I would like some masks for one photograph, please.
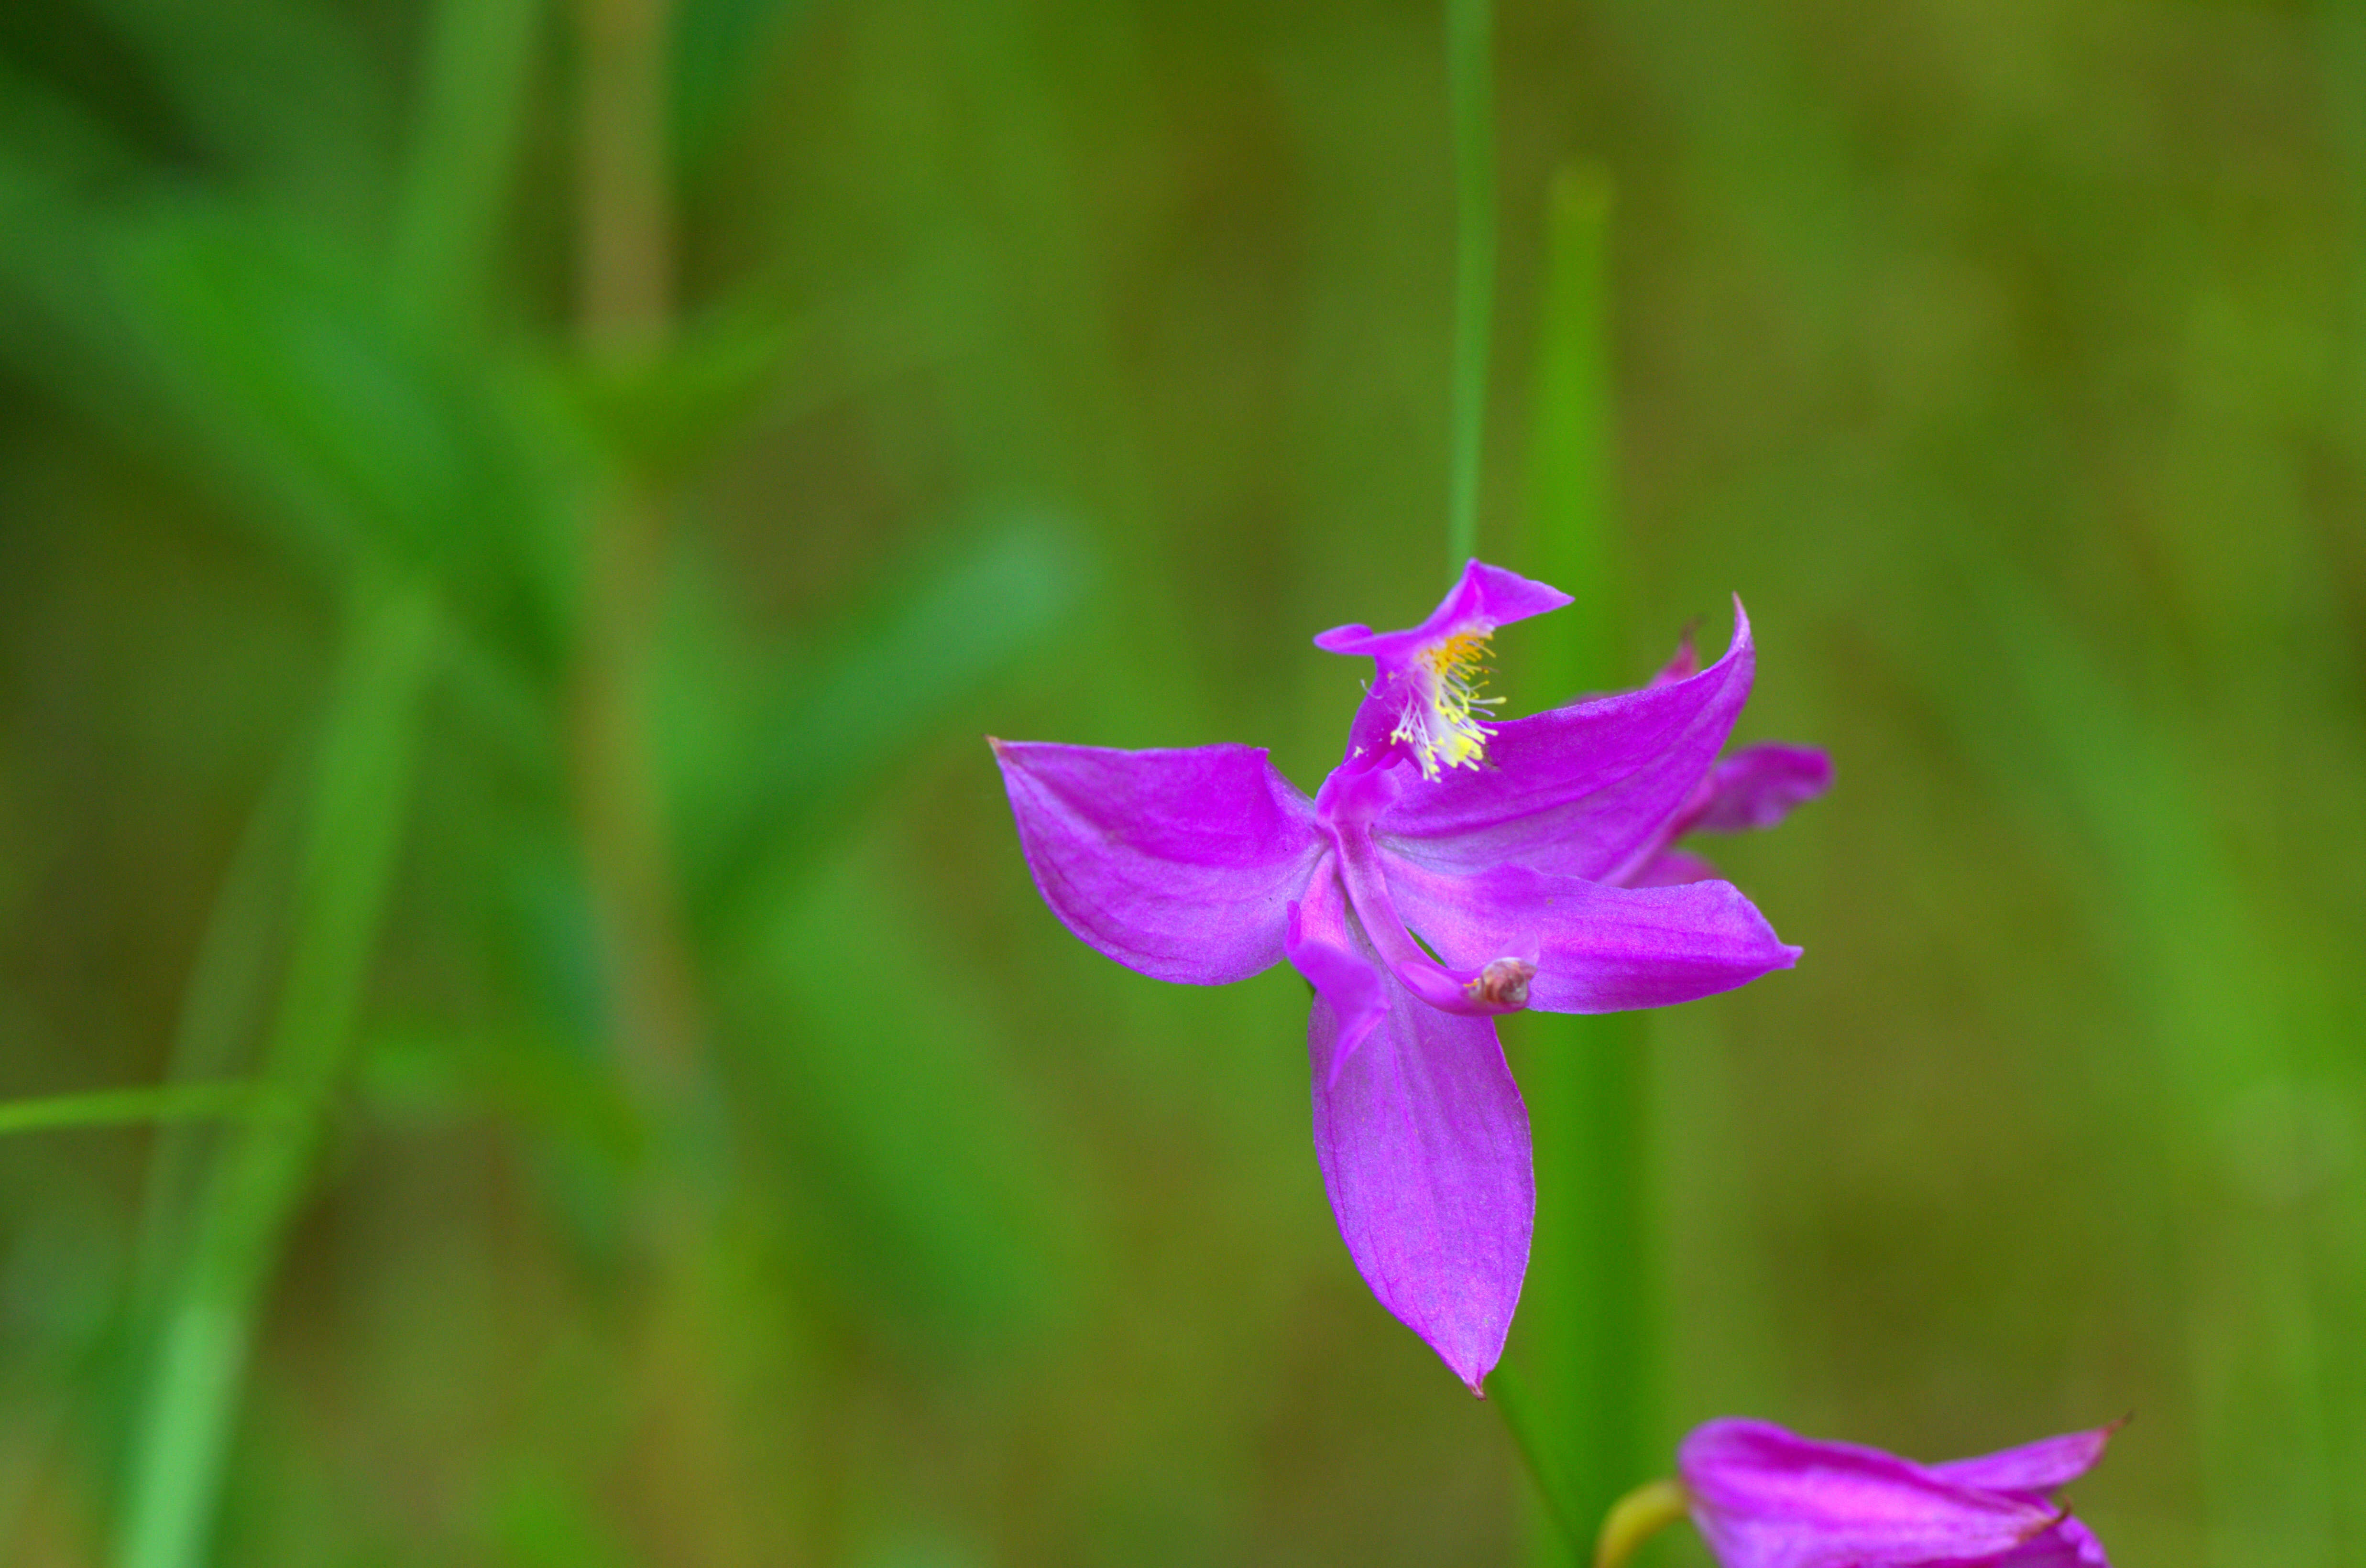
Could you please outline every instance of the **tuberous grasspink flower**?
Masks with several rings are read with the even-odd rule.
[[[1479,693],[1486,641],[1499,627],[1569,603],[1560,591],[1473,560],[1434,614],[1406,632],[1341,626],[1314,639],[1324,650],[1374,659],[1375,676],[1351,722],[1345,754],[1311,801],[1279,774],[1263,750],[1235,744],[1133,752],[1044,743],[994,742],[1028,863],[1045,902],[1076,935],[1109,958],[1160,980],[1215,985],[1246,978],[1286,958],[1314,989],[1309,1030],[1317,1156],[1344,1241],[1372,1292],[1476,1392],[1500,1356],[1527,1263],[1534,1201],[1527,1117],[1498,1043],[1493,1018],[1526,1007],[1591,1014],[1680,1002],[1738,986],[1797,959],[1745,897],[1674,843],[1684,833],[1766,827],[1830,782],[1820,752],[1762,745],[1718,757],[1752,685],[1755,654],[1738,602],[1732,645],[1714,666],[1696,670],[1688,650],[1649,688],[1496,722]]]
[[[2056,1492],[2098,1462],[2113,1428],[2063,1435],[1976,1459],[1924,1466],[1868,1447],[1808,1439],[1765,1422],[1720,1418],[1694,1430],[1679,1450],[1680,1484],[1692,1518],[1722,1568],[2109,1568],[2102,1547],[2090,1531],[2055,1500]]]

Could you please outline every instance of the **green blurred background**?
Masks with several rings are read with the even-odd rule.
[[[1411,623],[1443,588],[1454,201],[1440,16],[1427,5],[1160,0],[17,0],[0,13],[0,1097],[236,1079],[272,1086],[233,1117],[0,1137],[0,1560],[29,1564],[1493,1564],[1560,1560],[1501,1423],[1368,1296],[1335,1238],[1309,1148],[1301,985],[1284,969],[1222,991],[1158,986],[1066,937],[1027,881],[982,734],[1134,746],[1254,741],[1309,789],[1335,757],[1361,671],[1308,644],[1334,622]],[[2366,20],[2330,4],[1504,4],[1496,22],[1503,265],[1481,552],[1521,571],[1586,557],[1617,678],[1640,680],[1696,617],[1713,653],[1739,589],[1762,648],[1743,735],[1829,745],[1841,785],[1778,832],[1716,851],[1806,959],[1738,994],[1654,1016],[1639,1034],[1649,1243],[1624,1290],[1651,1326],[1651,1471],[1692,1421],[1739,1412],[1938,1459],[2136,1413],[2077,1502],[2124,1564],[2366,1565]],[[1606,173],[1611,524],[1582,551],[1538,522],[1553,428],[1535,412],[1555,172]],[[1527,627],[1503,639],[1514,711],[1560,700],[1520,677],[1552,663]],[[1512,1020],[1515,1065],[1549,1082],[1555,1041]]]

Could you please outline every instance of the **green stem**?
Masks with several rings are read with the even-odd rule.
[[[1535,639],[1521,677],[1536,707],[1560,704],[1584,690],[1604,690],[1623,683],[1617,630],[1618,574],[1611,538],[1613,401],[1609,345],[1607,245],[1612,197],[1607,171],[1587,162],[1563,167],[1550,184],[1546,218],[1547,257],[1528,454],[1528,569],[1574,596],[1574,602],[1542,624],[1549,634]]]
[[[1649,1118],[1646,1020],[1632,1014],[1598,1016],[1536,1015],[1522,1020],[1520,1081],[1534,1124],[1538,1206],[1535,1246],[1521,1304],[1517,1361],[1528,1382],[1547,1458],[1557,1476],[1550,1510],[1579,1531],[1539,1544],[1538,1562],[1584,1561],[1594,1523],[1650,1469],[1656,1389],[1646,1150]]]
[[[237,1116],[255,1107],[256,1086],[242,1081],[145,1086],[57,1095],[0,1103],[0,1134],[29,1131]]]
[[[251,1071],[286,942],[287,899],[301,846],[308,757],[291,746],[255,806],[221,880],[185,987],[164,1076],[171,1085],[205,1085]],[[161,1126],[149,1150],[133,1285],[137,1318],[146,1326],[186,1251],[189,1222],[208,1155],[218,1143],[212,1128],[183,1123]]]
[[[592,503],[570,717],[573,774],[587,876],[603,946],[613,1034],[624,1070],[646,1106],[677,1111],[690,1097],[703,1024],[648,728],[671,498],[656,480],[622,464]],[[583,101],[578,150],[581,223],[579,326],[586,352],[608,371],[646,374],[668,347],[673,313],[674,252],[665,104],[670,0],[578,0]]]
[[[1571,1488],[1566,1466],[1557,1446],[1548,1437],[1527,1383],[1514,1366],[1507,1362],[1500,1364],[1488,1375],[1487,1394],[1501,1414],[1559,1539],[1573,1556],[1582,1551],[1586,1538]]]
[[[1556,1483],[1550,1507],[1561,1528],[1559,1540],[1538,1535],[1535,1562],[1560,1564],[1586,1560],[1594,1524],[1652,1464],[1655,1362],[1650,1248],[1648,1023],[1641,1014],[1601,1016],[1527,1015],[1506,1023],[1533,1124],[1538,1204],[1534,1247],[1512,1350],[1532,1392]],[[1530,567],[1573,596],[1573,602],[1546,623],[1519,675],[1542,706],[1620,685],[1617,579],[1610,525],[1611,403],[1606,302],[1608,179],[1597,168],[1565,169],[1554,182],[1548,217],[1549,252],[1529,455]]]
[[[498,245],[504,206],[515,173],[543,0],[439,0],[429,17],[422,100],[413,122],[390,259],[394,306],[410,325],[451,340],[474,337]]]
[[[289,959],[262,1067],[271,1097],[237,1132],[210,1175],[188,1260],[169,1302],[133,1444],[115,1561],[123,1568],[191,1568],[201,1562],[254,1320],[265,1297],[287,1226],[306,1190],[325,1108],[350,1043],[406,808],[419,693],[429,664],[434,620],[430,599],[413,586],[360,588],[320,748]]]
[[[1451,373],[1451,456],[1448,521],[1449,573],[1455,573],[1477,552],[1495,263],[1496,198],[1493,117],[1492,20],[1490,0],[1447,0],[1447,48],[1458,208],[1453,358]]]

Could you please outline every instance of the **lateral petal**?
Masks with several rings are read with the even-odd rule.
[[[1054,744],[993,741],[1028,864],[1045,902],[1077,937],[1121,964],[1161,980],[1218,985],[1256,974],[1283,958],[1290,904],[1302,890],[1324,847],[1310,802],[1272,767],[1264,749],[1228,744],[1196,748],[1129,751]]]
[[[1711,776],[1708,794],[1683,831],[1727,833],[1770,828],[1780,823],[1795,806],[1823,794],[1831,786],[1833,773],[1828,754],[1818,748],[1767,743],[1740,748],[1718,763]]]
[[[1340,1051],[1341,1024],[1327,997],[1318,991],[1309,1022],[1314,1139],[1322,1174],[1343,1238],[1359,1272],[1380,1303],[1429,1345],[1476,1394],[1501,1355],[1526,1270],[1535,1207],[1528,1117],[1503,1055],[1492,1019],[1443,1013],[1419,1002],[1391,981],[1384,1017],[1351,1057]]]
[[[1635,888],[1673,886],[1719,879],[1721,874],[1708,861],[1686,851],[1670,849],[1661,851],[1643,863],[1624,885]]]
[[[1931,1465],[1932,1472],[1959,1484],[1995,1490],[2039,1494],[2047,1493],[2082,1475],[2098,1462],[2116,1427],[2106,1427],[2053,1437],[1991,1454]]]
[[[1695,797],[1748,697],[1754,673],[1754,653],[1747,617],[1737,599],[1735,635],[1725,655],[1705,671],[1664,684],[1602,698],[1489,726],[1488,767],[1452,770],[1408,788],[1374,823],[1375,830],[1402,853],[1438,867],[1468,871],[1508,863],[1594,880],[1621,880],[1662,845],[1667,826]]]
[[[1993,1568],[2109,1568],[2109,1559],[2101,1542],[2080,1519],[2067,1517],[2017,1549],[1989,1561]]]
[[[1985,1563],[2031,1545],[2063,1521],[2056,1510],[2024,1497],[1962,1485],[1896,1456],[1854,1445],[1810,1440],[1763,1422],[1721,1418],[1696,1429],[1680,1448],[1679,1465],[1698,1527],[1723,1568],[1863,1568],[1876,1564]]]
[[[1407,923],[1450,968],[1471,969],[1505,954],[1528,958],[1538,968],[1527,991],[1530,1007],[1553,1012],[1600,1013],[1676,1004],[1738,987],[1776,969],[1792,968],[1801,949],[1781,942],[1759,911],[1733,885],[1718,879],[1640,888],[1615,887],[1507,866],[1459,877],[1392,856],[1386,863],[1390,889]]]

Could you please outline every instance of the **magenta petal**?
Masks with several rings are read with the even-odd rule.
[[[1374,820],[1375,830],[1405,855],[1444,868],[1470,872],[1508,863],[1595,880],[1623,880],[1657,851],[1673,819],[1696,797],[1749,695],[1755,662],[1748,622],[1737,599],[1733,644],[1716,665],[1686,678],[1493,725],[1485,769],[1458,769],[1410,788]]]
[[[1647,861],[1623,885],[1635,888],[1675,886],[1719,879],[1721,874],[1711,863],[1697,856],[1683,850],[1663,850]]]
[[[1690,678],[1699,670],[1697,653],[1691,632],[1687,630],[1680,640],[1678,648],[1668,663],[1653,675],[1647,686],[1655,688]]]
[[[2024,1497],[1963,1485],[1895,1456],[1853,1445],[1812,1441],[1763,1422],[1727,1419],[1710,1422],[1692,1432],[1680,1449],[1679,1466],[1698,1528],[1722,1568],[1882,1568],[1890,1565],[1986,1562],[2027,1546],[2060,1522],[2058,1510]]]
[[[1932,1472],[1955,1483],[1994,1490],[2045,1494],[2084,1474],[2098,1462],[2115,1428],[2107,1427],[2062,1435],[1983,1456],[1931,1465]]]
[[[1598,1013],[1675,1004],[1737,987],[1776,969],[1791,968],[1801,950],[1782,943],[1756,908],[1729,882],[1709,881],[1651,888],[1617,888],[1504,866],[1475,876],[1455,877],[1392,857],[1386,868],[1390,889],[1407,923],[1451,969],[1473,969],[1504,955],[1527,958],[1538,966],[1527,991],[1530,1007],[1553,1012]]]
[[[1708,798],[1686,825],[1687,830],[1727,833],[1770,828],[1780,823],[1795,806],[1823,794],[1831,786],[1833,771],[1828,756],[1820,749],[1770,743],[1742,747],[1718,762],[1712,775]]]
[[[1324,846],[1309,801],[1272,767],[1264,750],[1237,745],[1140,751],[1000,741],[994,743],[1027,861],[1046,902],[1076,936],[1109,958],[1157,980],[1218,985],[1256,974],[1283,958],[1290,903],[1302,890]]]
[[[1328,1004],[1335,1023],[1328,1071],[1333,1079],[1381,1020],[1387,1009],[1389,986],[1382,969],[1348,927],[1346,895],[1336,874],[1335,857],[1326,856],[1318,866],[1303,900],[1290,905],[1286,951],[1291,964]]]
[[[1322,632],[1313,641],[1319,649],[1346,655],[1369,655],[1385,663],[1402,660],[1425,644],[1467,630],[1491,632],[1497,627],[1560,608],[1572,602],[1571,596],[1550,587],[1474,559],[1468,562],[1459,579],[1432,613],[1414,628],[1380,633],[1358,622]]]
[[[2100,1541],[2079,1518],[2067,1518],[2014,1550],[1988,1561],[1980,1568],[2109,1568],[2109,1560]]]
[[[1314,1139],[1322,1173],[1344,1241],[1359,1272],[1380,1303],[1425,1340],[1475,1393],[1501,1356],[1528,1259],[1534,1201],[1528,1120],[1490,1019],[1438,1013],[1391,983],[1386,1015],[1359,1049],[1335,1068],[1340,1024],[1329,1002],[1319,991],[1309,1022]]]

